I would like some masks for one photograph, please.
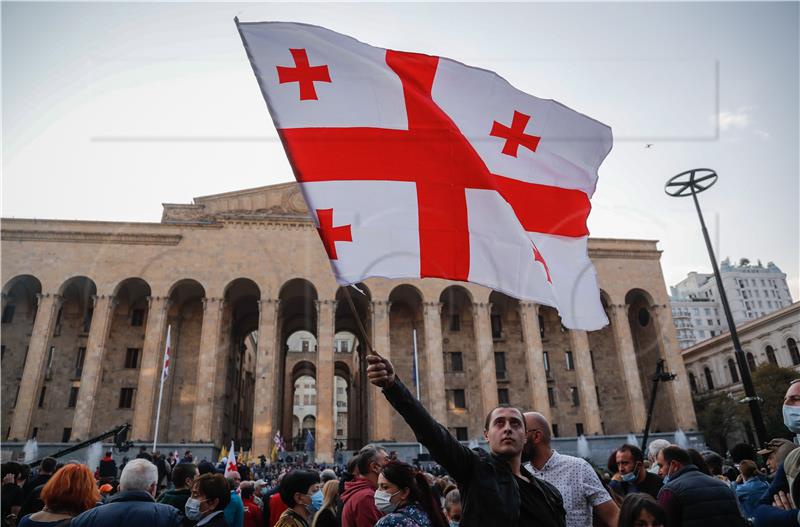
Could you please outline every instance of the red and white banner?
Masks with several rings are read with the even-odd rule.
[[[232,440],[230,449],[224,472],[224,477],[228,477],[233,472],[238,472],[238,467],[236,455],[234,445],[234,441]]]
[[[517,90],[497,74],[439,57],[377,48],[318,26],[280,22],[236,23],[271,115],[317,226],[338,283],[346,285],[371,277],[404,278],[436,277],[477,283],[522,299],[527,299],[558,308],[565,327],[595,331],[607,324],[587,246],[587,219],[600,165],[612,147],[611,128],[551,100],[543,100]]]

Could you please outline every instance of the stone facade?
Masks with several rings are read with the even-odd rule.
[[[482,438],[484,414],[501,400],[549,415],[561,436],[629,433],[643,430],[650,378],[660,357],[678,378],[660,392],[653,430],[696,429],[688,382],[678,348],[655,241],[591,239],[589,245],[611,325],[590,334],[563,329],[555,309],[517,300],[480,286],[437,279],[413,280],[368,279],[351,292],[358,320],[335,281],[320,240],[295,183],[197,198],[190,205],[165,205],[161,223],[130,223],[5,219],[2,226],[3,326],[2,410],[3,438],[24,440],[35,435],[40,441],[81,440],[125,421],[133,423],[132,439],[152,441],[164,347],[168,328],[172,350],[158,437],[161,442],[206,442],[225,446],[233,439],[256,454],[269,453],[275,432],[292,437],[294,383],[303,375],[314,377],[317,403],[315,426],[317,460],[331,460],[337,433],[335,376],[345,380],[348,449],[373,440],[413,441],[413,433],[365,378],[365,365],[357,351],[340,352],[334,336],[344,332],[358,336],[356,348],[366,348],[358,322],[365,327],[378,352],[392,359],[401,378],[414,389],[414,347],[416,342],[420,398],[432,414],[460,438]],[[318,345],[306,351],[288,352],[287,339],[300,330],[310,332]]]

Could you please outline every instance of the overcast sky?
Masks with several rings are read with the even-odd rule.
[[[518,88],[543,98],[552,98],[613,127],[615,146],[602,167],[589,222],[592,237],[659,239],[666,282],[673,285],[691,271],[710,272],[710,265],[691,200],[670,198],[662,191],[666,179],[689,168],[710,167],[719,172],[719,183],[700,198],[713,237],[718,217],[720,258],[774,261],[789,277],[793,300],[800,299],[800,248],[799,85],[798,3],[753,3],[383,4],[29,3],[2,2],[2,217],[12,217],[159,222],[162,202],[190,203],[193,197],[294,180],[232,21],[294,20],[324,26],[376,46],[441,55],[497,72]]]

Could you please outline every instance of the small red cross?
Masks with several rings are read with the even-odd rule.
[[[506,139],[506,142],[501,152],[510,156],[517,157],[518,146],[522,145],[535,153],[541,137],[525,134],[524,131],[530,119],[529,115],[523,114],[515,110],[511,126],[510,128],[494,120],[490,136]]]
[[[315,209],[319,220],[319,226],[317,229],[323,242],[324,247],[328,255],[331,260],[338,260],[337,256],[335,242],[340,241],[352,242],[351,227],[348,225],[333,227],[333,209]]]
[[[543,266],[545,270],[548,283],[552,283],[551,277],[549,271],[547,264],[535,245],[536,244],[532,244],[533,246],[534,257],[535,261],[540,262]]]
[[[238,467],[232,460],[228,462],[227,470],[230,472],[236,472],[238,471]]]
[[[280,83],[298,82],[300,90],[300,100],[317,100],[318,98],[315,90],[314,81],[331,83],[331,81],[327,65],[314,66],[310,66],[308,56],[305,49],[289,49],[295,63],[295,67],[277,66],[278,77]]]

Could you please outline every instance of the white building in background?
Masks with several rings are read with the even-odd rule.
[[[739,324],[762,317],[793,304],[785,274],[771,261],[764,267],[760,261],[755,265],[743,258],[738,265],[732,265],[728,258],[721,262],[720,271],[735,323]],[[715,337],[729,330],[720,299],[719,291],[713,274],[690,272],[684,280],[671,287],[671,305],[680,347],[686,349],[701,341]]]

